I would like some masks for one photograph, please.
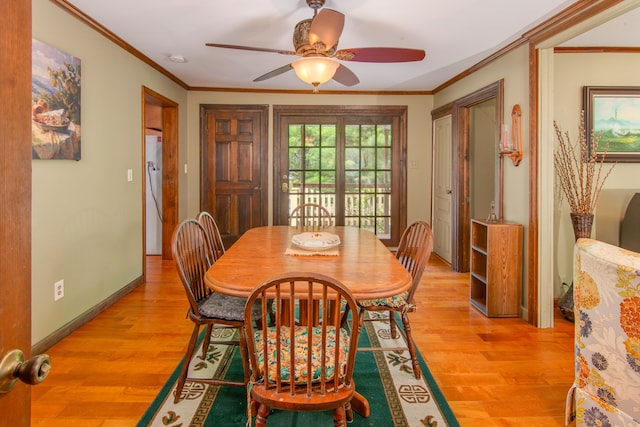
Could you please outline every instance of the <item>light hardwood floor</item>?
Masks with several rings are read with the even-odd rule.
[[[557,314],[554,329],[538,329],[517,318],[489,319],[470,306],[468,299],[469,275],[454,273],[446,263],[433,255],[417,294],[417,312],[410,316],[417,346],[462,426],[564,426],[564,409],[566,393],[573,381],[573,325]],[[47,351],[52,359],[52,370],[45,382],[32,388],[32,427],[99,427],[134,426],[182,357],[192,328],[192,323],[185,317],[187,306],[183,290],[171,261],[162,261],[157,257],[147,257],[147,282]]]

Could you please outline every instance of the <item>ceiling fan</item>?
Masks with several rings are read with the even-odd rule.
[[[384,63],[420,61],[425,58],[425,51],[416,49],[385,47],[372,47],[341,49],[337,49],[338,42],[343,30],[345,17],[342,13],[329,9],[320,9],[324,6],[325,0],[306,0],[308,6],[314,10],[313,18],[300,21],[295,27],[293,37],[294,51],[255,47],[212,43],[206,43],[207,46],[213,47],[273,53],[302,57],[291,63],[271,71],[256,78],[254,82],[264,81],[294,69],[300,79],[314,86],[314,92],[318,92],[318,85],[331,79],[345,86],[352,86],[359,83],[358,77],[348,68],[335,60],[358,62]]]

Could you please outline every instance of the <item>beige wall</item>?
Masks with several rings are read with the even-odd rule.
[[[640,86],[640,55],[619,53],[593,54],[554,54],[554,89],[555,95],[554,118],[563,131],[568,131],[573,142],[577,137],[580,114],[582,107],[582,86]],[[618,221],[633,193],[640,191],[640,163],[618,163],[603,187],[603,195],[596,208],[594,228],[591,237],[617,245]],[[554,230],[556,257],[554,290],[557,297],[563,292],[562,282],[571,283],[572,275],[574,235],[569,216],[569,210],[566,201],[560,197],[560,191],[556,190],[556,200],[554,212]]]
[[[497,145],[495,141],[496,137],[496,120],[495,116],[496,100],[492,99],[471,107],[470,116],[470,166],[470,213],[472,219],[487,219],[491,212],[491,202],[498,203],[496,177],[500,175],[493,173],[498,166]]]
[[[523,317],[527,317],[526,308],[528,257],[529,188],[529,136],[528,129],[529,125],[528,46],[524,45],[494,62],[436,94],[434,98],[434,109],[461,98],[504,78],[504,103],[503,122],[511,124],[511,110],[515,104],[519,104],[522,111],[522,135],[523,159],[516,168],[510,160],[505,160],[504,177],[504,212],[502,216],[505,220],[519,223],[524,225],[523,263]]]
[[[142,141],[141,94],[143,85],[185,106],[188,92],[74,18],[47,0],[33,0],[33,37],[81,59],[82,75],[82,157],[81,161],[51,160],[33,160],[32,165],[33,186],[32,233],[32,342],[36,343],[112,295],[142,274]],[[180,107],[180,140],[187,141],[186,108]],[[53,283],[64,279],[65,297],[54,303]],[[187,204],[186,181],[180,188],[181,208]],[[133,182],[127,182],[127,169],[133,169]]]

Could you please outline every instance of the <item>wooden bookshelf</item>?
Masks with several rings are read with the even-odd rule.
[[[491,223],[481,220],[472,220],[471,225],[470,294],[470,303],[488,317],[520,317],[521,292],[522,284],[522,250],[523,228],[521,224],[504,222]]]

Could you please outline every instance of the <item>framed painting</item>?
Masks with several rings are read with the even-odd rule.
[[[32,39],[32,159],[56,159],[81,160],[81,60],[36,39]]]
[[[597,157],[601,159],[605,151],[604,162],[640,162],[640,87],[606,87],[584,86],[583,91],[583,103],[585,114],[585,127],[588,139],[592,130],[597,135],[601,135],[596,151]]]

